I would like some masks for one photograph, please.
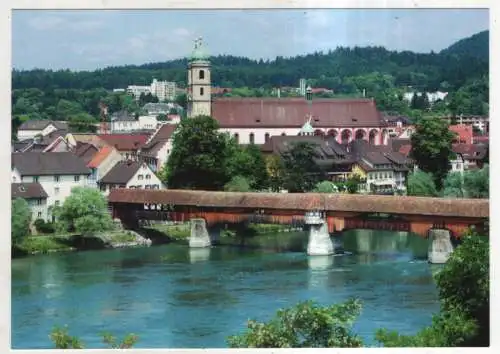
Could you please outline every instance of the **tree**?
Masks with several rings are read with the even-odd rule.
[[[30,226],[32,215],[29,205],[26,200],[21,198],[17,198],[11,201],[11,235],[12,245],[16,245],[26,236],[30,234]]]
[[[318,193],[338,193],[338,189],[336,185],[333,182],[329,181],[323,181],[316,184],[316,185],[313,191],[313,192]]]
[[[251,144],[247,146],[243,146],[239,145],[234,138],[227,136],[228,148],[228,154],[229,158],[228,163],[228,173],[232,176],[244,176],[250,184],[250,188],[254,190],[262,190],[267,188],[269,184],[269,176],[266,167],[266,162],[258,146]]]
[[[217,121],[208,116],[200,116],[190,119],[182,120],[173,137],[173,147],[167,163],[165,165],[161,174],[169,188],[212,190],[222,190],[224,185],[230,180],[230,176],[228,172],[229,157],[228,141],[225,134],[218,132],[219,125]]]
[[[362,341],[360,337],[352,333],[351,328],[353,322],[359,315],[361,311],[361,304],[356,300],[349,300],[341,304],[322,307],[311,301],[302,302],[291,308],[279,310],[274,318],[266,323],[260,323],[254,320],[248,321],[248,329],[245,333],[227,338],[230,348],[318,348],[334,347],[349,348],[362,346]]]
[[[175,103],[180,106],[185,110],[187,109],[187,97],[186,93],[182,93],[178,95],[177,95],[175,99]]]
[[[463,182],[463,178],[462,173],[458,172],[450,172],[444,181],[443,186],[443,197],[460,198],[464,198],[465,194]]]
[[[435,197],[438,195],[438,191],[434,182],[434,180],[431,174],[421,171],[417,171],[408,175],[407,186],[407,194],[410,196],[420,196]]]
[[[290,150],[286,151],[282,156],[284,169],[284,187],[290,192],[307,192],[312,190],[318,182],[322,180],[324,175],[321,169],[314,160],[319,157],[315,145],[308,142],[299,142],[292,145]]]
[[[448,129],[448,123],[442,119],[435,119],[431,117],[423,117],[417,121],[414,132],[411,137],[411,141],[412,149],[410,153],[412,158],[414,159],[419,169],[433,175],[435,184],[438,189],[441,189],[443,182],[450,168],[450,160],[453,154],[452,149],[452,144],[455,134]]]
[[[68,120],[68,125],[71,131],[75,133],[95,133],[97,130],[96,121],[94,117],[86,113],[78,113],[78,114],[70,116]]]
[[[49,336],[53,343],[56,349],[85,349],[83,342],[77,337],[69,335],[67,327],[60,328],[56,327]],[[101,333],[102,337],[103,343],[107,345],[110,349],[129,349],[133,347],[138,340],[137,336],[133,334],[127,334],[121,342],[117,342],[116,337],[115,337],[108,333]]]
[[[482,169],[477,170],[467,171],[464,175],[464,181],[463,181],[466,197],[471,198],[489,198],[489,165],[485,165]]]
[[[224,191],[231,192],[250,192],[251,190],[250,184],[247,178],[246,178],[242,176],[234,176],[224,187]]]
[[[283,160],[277,155],[273,155],[265,157],[266,170],[269,177],[269,185],[270,189],[274,192],[280,192],[284,187],[284,171]]]
[[[75,231],[84,234],[91,234],[96,232],[110,230],[113,226],[112,219],[107,209],[107,202],[104,196],[100,193],[98,189],[82,187],[73,188],[69,197],[67,197],[62,206],[55,212],[57,220],[56,228],[62,232],[70,232]]]

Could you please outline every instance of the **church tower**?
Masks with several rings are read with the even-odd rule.
[[[203,50],[202,43],[202,39],[201,37],[195,40],[195,46],[188,65],[187,108],[187,117],[189,118],[204,115],[211,116],[211,90],[210,63],[207,55]]]

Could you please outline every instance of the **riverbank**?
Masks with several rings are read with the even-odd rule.
[[[60,252],[68,252],[77,251],[94,250],[110,248],[117,248],[132,247],[147,246],[151,245],[151,241],[143,237],[139,234],[133,231],[123,230],[117,230],[91,236],[87,235],[85,236],[78,234],[63,234],[33,235],[25,237],[18,245],[12,247],[12,258],[40,254],[44,254]]]

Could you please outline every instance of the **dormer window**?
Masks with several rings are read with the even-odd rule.
[[[257,118],[256,121],[258,123],[262,122],[261,121],[261,120]]]

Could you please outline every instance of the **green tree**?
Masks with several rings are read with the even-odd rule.
[[[284,170],[284,187],[290,192],[307,192],[313,190],[317,183],[324,179],[324,173],[314,160],[318,158],[315,145],[307,142],[299,142],[294,144],[291,148],[282,155]]]
[[[462,173],[458,172],[450,172],[444,181],[443,186],[443,197],[460,198],[464,198],[465,196],[464,186]]]
[[[178,95],[177,95],[175,99],[175,103],[180,106],[185,110],[187,109],[187,97],[186,93],[182,93]]]
[[[466,197],[471,198],[489,198],[489,165],[486,165],[481,169],[464,172],[464,180],[463,182],[466,193]]]
[[[26,236],[30,235],[30,226],[32,215],[29,205],[26,200],[21,198],[17,198],[11,201],[11,235],[12,245],[16,245]]]
[[[199,116],[190,119],[182,120],[173,137],[173,147],[167,163],[165,165],[161,174],[169,188],[212,190],[222,190],[224,185],[229,181],[230,177],[228,171],[229,157],[228,141],[225,134],[218,132],[219,126],[217,121],[208,116]]]
[[[105,197],[100,193],[98,189],[82,187],[76,187],[72,189],[71,194],[64,202],[60,208],[55,211],[57,220],[56,227],[60,232],[70,232],[75,231],[84,234],[91,234],[96,232],[110,230],[113,226],[112,219],[107,209],[107,202]]]
[[[274,318],[266,323],[260,323],[254,320],[248,322],[248,329],[245,333],[227,338],[230,348],[319,348],[335,347],[348,348],[362,346],[362,339],[351,331],[351,327],[354,321],[359,315],[361,311],[361,304],[356,300],[349,300],[344,303],[325,307],[319,306],[311,301],[302,302],[291,308],[279,310]]]
[[[412,173],[408,176],[407,185],[407,194],[410,196],[421,196],[434,197],[438,196],[438,191],[434,182],[434,180],[431,174],[421,171],[417,171]]]
[[[433,175],[435,184],[438,189],[441,189],[443,182],[450,168],[450,160],[453,154],[452,149],[452,144],[455,134],[448,129],[448,123],[442,119],[435,119],[431,117],[423,117],[417,121],[414,132],[411,137],[411,141],[412,149],[410,153],[412,158],[414,159],[419,169]]]
[[[250,192],[251,190],[250,184],[247,178],[242,176],[234,176],[224,187],[224,191],[231,192]]]
[[[67,327],[60,328],[56,326],[53,330],[49,336],[54,345],[56,349],[85,349],[83,342],[77,337],[69,335]],[[133,334],[129,334],[125,336],[121,342],[117,342],[117,338],[108,333],[102,333],[102,339],[103,343],[107,345],[109,349],[129,349],[133,347],[138,341],[138,337]]]
[[[95,133],[97,130],[97,120],[89,114],[85,113],[78,113],[69,117],[68,121],[68,125],[71,132],[78,133]]]
[[[262,190],[267,188],[269,184],[269,176],[267,172],[265,160],[258,146],[254,144],[252,144],[245,146],[239,145],[233,137],[227,137],[228,145],[228,154],[229,158],[228,163],[228,174],[232,176],[244,176],[250,184],[250,188],[254,190]]]
[[[338,189],[337,187],[333,182],[329,181],[324,181],[317,183],[313,191],[313,192],[318,193],[338,193]]]

